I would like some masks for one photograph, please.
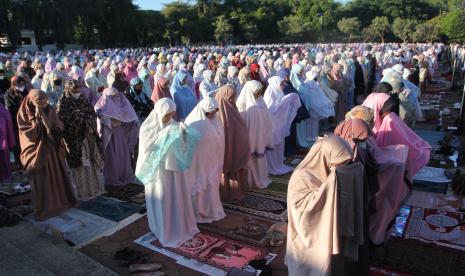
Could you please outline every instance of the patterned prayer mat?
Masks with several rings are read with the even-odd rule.
[[[225,209],[233,210],[263,218],[270,219],[283,222],[287,221],[287,199],[286,195],[279,193],[261,190],[251,190],[245,194],[247,195],[238,203],[222,203]]]
[[[465,251],[465,228],[464,213],[454,212],[442,210],[416,207],[412,209],[404,234],[404,239],[417,239],[426,242],[432,243],[443,246],[457,249]]]
[[[132,184],[132,183],[122,187],[107,187],[107,189],[108,193],[101,195],[105,197],[117,199],[121,201],[127,201],[132,202],[138,204],[145,204],[144,186],[139,184]]]
[[[418,191],[413,191],[407,202],[407,205],[418,207],[437,209],[442,210],[455,212],[463,206],[465,206],[465,199],[462,199],[462,203],[457,196],[453,195],[448,195]]]
[[[397,271],[414,275],[428,275],[461,276],[465,275],[465,253],[462,251],[451,249],[421,242],[416,240],[396,239],[392,239],[385,243],[385,249],[381,248],[376,248],[372,250],[373,256],[370,261],[372,266],[388,269],[392,271]],[[389,275],[396,275],[394,274],[386,274]]]
[[[118,222],[138,212],[143,211],[144,207],[131,203],[117,200],[100,196],[93,199],[86,201],[81,201],[78,209],[113,221]]]
[[[227,210],[226,213],[227,217],[223,220],[207,224],[200,224],[198,225],[200,229],[229,238],[261,246],[266,246],[267,240],[267,230],[276,222],[271,220],[256,217],[237,212]]]
[[[213,267],[228,272],[234,268],[241,269],[245,268],[251,260],[262,259],[268,255],[266,249],[251,246],[210,233],[204,232],[200,232],[191,239],[180,246],[175,248],[162,247],[154,235],[149,233],[138,239],[134,242],[151,249],[160,252],[164,252],[168,251],[175,254],[171,256],[179,261],[181,260],[176,254]]]

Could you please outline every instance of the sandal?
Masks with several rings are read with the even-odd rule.
[[[162,266],[161,264],[153,263],[143,263],[141,264],[133,264],[129,266],[129,272],[133,273],[136,272],[151,272],[159,270]]]

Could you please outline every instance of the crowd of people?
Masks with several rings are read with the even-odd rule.
[[[382,244],[391,223],[401,205],[410,195],[413,175],[429,162],[431,146],[412,131],[416,121],[422,118],[419,99],[438,69],[439,61],[448,48],[441,44],[319,44],[315,45],[255,45],[251,46],[91,50],[48,53],[11,53],[0,55],[0,181],[10,178],[10,150],[18,167],[30,176],[36,219],[43,220],[61,214],[81,201],[94,198],[107,190],[140,181],[144,184],[149,225],[163,246],[175,247],[190,239],[199,231],[196,223],[209,223],[226,218],[221,202],[239,202],[250,188],[266,188],[271,182],[269,175],[292,174],[288,188],[288,228],[286,260],[290,275],[328,275],[333,268],[336,256],[341,256],[348,269],[367,269],[368,244]],[[286,156],[295,156],[309,148],[309,152],[295,169],[284,163]]]

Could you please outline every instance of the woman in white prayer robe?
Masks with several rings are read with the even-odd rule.
[[[145,191],[147,214],[150,229],[156,236],[162,245],[166,247],[176,247],[189,240],[199,231],[196,222],[192,203],[192,199],[185,172],[190,165],[196,144],[200,138],[200,134],[181,123],[175,122],[172,118],[176,111],[176,104],[170,98],[163,98],[156,102],[154,109],[140,127],[139,152],[136,170],[136,176],[145,186]]]
[[[273,150],[265,152],[268,168],[268,172],[273,175],[285,174],[291,172],[293,168],[284,164],[285,137],[290,136],[290,129],[292,122],[297,114],[297,111],[301,104],[298,94],[292,93],[285,95],[283,91],[284,83],[284,79],[278,76],[275,76],[268,79],[269,84],[266,90],[263,98],[271,114],[272,122]]]
[[[297,124],[297,141],[299,146],[306,148],[310,147],[319,135],[319,121],[334,115],[334,108],[326,96],[316,81],[312,80],[317,77],[316,72],[310,70],[308,75],[314,75],[314,78],[307,81],[304,80],[303,73],[304,67],[300,64],[294,64],[291,71],[290,80],[292,84],[298,93],[311,117]]]
[[[202,99],[209,97],[214,97],[215,92],[218,88],[214,81],[215,76],[213,71],[209,70],[204,70],[202,76],[203,74],[203,79],[201,83],[200,84],[199,89]]]
[[[221,177],[223,169],[225,146],[224,128],[218,116],[218,103],[214,98],[206,97],[198,103],[186,119],[185,123],[196,130],[201,134],[201,139],[198,144],[193,158],[192,165],[188,172],[191,183],[191,192],[196,220],[200,223],[209,223],[223,219],[225,215],[221,202],[219,189]]]
[[[265,156],[265,152],[272,149],[273,145],[273,136],[270,132],[273,126],[271,114],[266,105],[263,99],[263,91],[265,90],[263,84],[258,81],[252,80],[246,82],[236,102],[237,107],[247,125],[249,134],[249,141],[251,156],[249,159],[249,163],[248,182],[250,187],[266,188],[271,182],[268,176],[268,168]]]

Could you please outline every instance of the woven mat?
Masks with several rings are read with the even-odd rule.
[[[261,246],[266,246],[267,240],[267,231],[276,222],[272,220],[257,217],[238,212],[226,210],[226,219],[208,224],[200,224],[198,225],[200,229],[229,238]]]
[[[461,250],[465,252],[465,223],[464,218],[465,214],[463,213],[427,208],[416,207],[412,209],[404,234],[404,239],[417,239],[422,241],[436,244],[442,246],[449,247]]]
[[[236,203],[223,203],[224,208],[228,210],[238,211],[243,213],[248,214],[259,217],[273,220],[283,222],[287,221],[287,196],[280,193],[276,193],[268,191],[260,190],[252,190],[247,192],[244,198],[240,202]]]

